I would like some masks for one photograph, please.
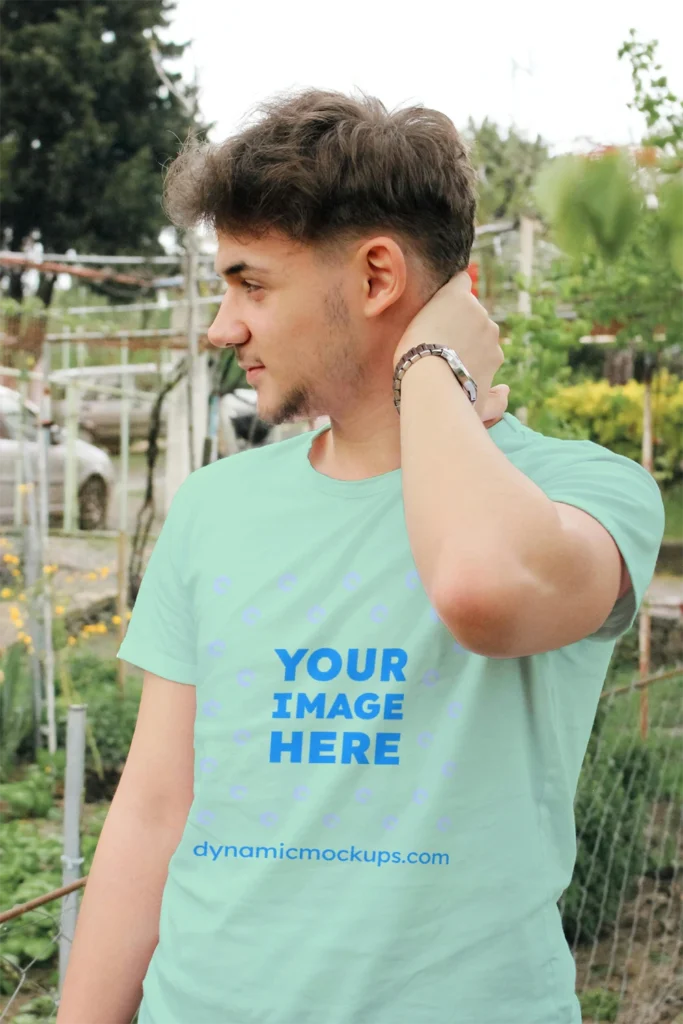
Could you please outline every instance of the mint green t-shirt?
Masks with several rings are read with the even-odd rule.
[[[652,576],[663,531],[663,507],[657,485],[643,467],[590,442],[553,439],[534,432],[508,414],[488,434],[503,453],[553,500],[583,508],[608,529],[624,556],[634,585],[594,635],[561,649],[524,658],[488,659],[460,647],[432,609],[418,577],[405,526],[400,470],[360,481],[339,481],[318,473],[307,459],[314,433],[232,456],[193,473],[178,491],[148,565],[120,657],[152,673],[196,688],[194,801],[163,892],[159,940],[144,981],[140,1024],[581,1024],[573,959],[562,929],[557,903],[571,879],[576,854],[573,803],[577,781],[615,639],[630,627]]]

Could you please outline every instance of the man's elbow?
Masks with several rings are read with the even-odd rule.
[[[514,627],[513,605],[510,598],[504,598],[493,585],[487,587],[482,585],[463,588],[458,592],[449,591],[435,601],[435,610],[452,635],[463,648],[473,653],[490,658],[506,658],[513,646]]]

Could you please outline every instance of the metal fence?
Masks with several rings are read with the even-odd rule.
[[[613,1021],[617,1024],[674,1024],[683,1012],[683,666],[643,678],[635,677],[629,686],[605,691],[582,772],[576,806],[578,852],[574,879],[560,902],[564,927],[577,967],[577,988],[587,1021]],[[0,1022],[27,1024],[54,1021],[76,920],[79,892],[87,879],[79,877],[82,862],[78,837],[85,731],[85,707],[70,707],[64,813],[63,887],[0,915]],[[641,693],[649,690],[648,737],[641,737]]]

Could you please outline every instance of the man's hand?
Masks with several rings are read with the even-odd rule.
[[[453,349],[458,355],[478,386],[478,397],[474,408],[487,427],[500,420],[507,407],[507,393],[503,394],[500,386],[492,390],[492,383],[495,375],[504,361],[504,355],[499,343],[499,330],[484,308],[472,294],[470,277],[466,271],[456,275],[435,293],[409,324],[395,352],[394,366],[407,351],[418,344],[429,343],[443,345]]]
[[[501,420],[507,410],[510,388],[506,385],[497,385],[490,389],[486,398],[483,410],[481,416],[484,425],[487,429],[493,426]]]

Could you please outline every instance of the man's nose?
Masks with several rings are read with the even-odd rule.
[[[246,324],[231,313],[225,300],[221,305],[215,318],[207,332],[208,341],[216,347],[223,348],[244,344],[250,337],[250,332]]]

